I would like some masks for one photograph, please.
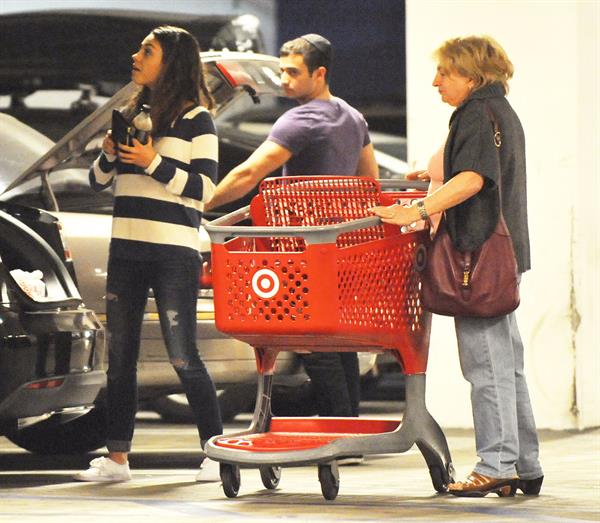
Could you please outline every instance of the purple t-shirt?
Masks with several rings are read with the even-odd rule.
[[[292,156],[284,166],[283,176],[298,175],[341,175],[350,176],[356,174],[359,158],[362,148],[370,143],[367,124],[360,112],[341,99],[334,97],[329,100],[316,99],[289,110],[275,122],[267,139],[278,144],[292,152]]]

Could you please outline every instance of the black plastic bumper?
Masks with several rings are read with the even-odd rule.
[[[43,379],[23,384],[0,403],[0,419],[3,423],[25,418],[56,413],[68,408],[92,406],[100,389],[106,385],[106,375],[104,371],[98,370],[88,372],[57,376],[51,376],[50,380],[63,380],[61,385],[53,388],[31,388],[31,384],[43,383]]]

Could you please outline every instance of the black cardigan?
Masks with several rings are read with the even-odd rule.
[[[524,133],[519,119],[505,97],[504,89],[501,84],[492,84],[474,91],[453,113],[450,120],[450,129],[444,152],[444,183],[462,171],[474,171],[484,177],[485,182],[481,191],[464,202],[446,211],[446,221],[449,233],[457,249],[464,251],[475,250],[492,234],[499,217],[498,183],[502,175],[501,182],[503,213],[513,241],[519,272],[524,272],[531,267],[527,214],[525,147]],[[499,124],[503,142],[499,149],[494,145],[493,126],[486,108],[487,103]]]

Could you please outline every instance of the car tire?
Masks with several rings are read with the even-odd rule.
[[[272,413],[277,416],[311,416],[317,414],[316,404],[314,400],[311,383],[308,381],[300,386],[293,387],[274,385],[272,396]],[[242,384],[240,385],[232,385],[218,391],[219,406],[223,422],[231,422],[240,413],[250,412],[254,410],[256,391],[256,384]],[[160,396],[148,403],[145,407],[158,413],[164,421],[172,423],[195,423],[194,416],[184,394]]]
[[[256,395],[257,385],[256,383],[232,386],[222,390],[218,396],[220,412],[223,422],[230,422],[240,413],[252,412],[254,408]]]
[[[92,410],[84,415],[62,424],[59,415],[31,426],[5,435],[9,440],[18,446],[33,453],[44,455],[75,454],[81,454],[94,451],[106,445],[107,436],[107,411],[104,403],[98,403]]]

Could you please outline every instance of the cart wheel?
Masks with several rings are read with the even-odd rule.
[[[452,463],[449,463],[446,468],[448,470],[444,471],[441,467],[435,466],[430,469],[430,474],[433,486],[438,493],[442,493],[447,492],[447,488],[448,484],[454,482],[454,469]]]
[[[220,463],[220,476],[222,483],[223,490],[226,496],[230,498],[233,498],[237,496],[239,491],[241,481],[240,476],[240,470],[238,466],[235,465]]]
[[[318,475],[323,496],[327,500],[334,500],[337,496],[339,489],[339,475],[336,467],[334,471],[331,465],[320,465],[318,467]]]
[[[281,476],[281,467],[277,466],[273,467],[264,466],[259,468],[261,480],[266,489],[275,489],[279,484]]]
[[[438,493],[442,493],[447,491],[447,487],[442,469],[439,467],[433,467],[429,469],[430,475],[434,488]]]

